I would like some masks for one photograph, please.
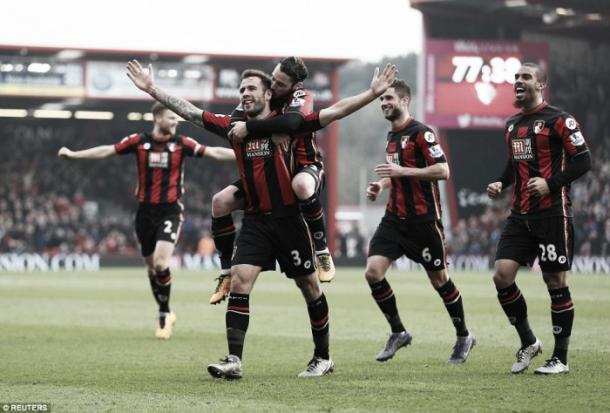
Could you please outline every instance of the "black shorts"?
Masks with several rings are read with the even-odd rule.
[[[417,223],[409,223],[391,215],[385,214],[370,242],[368,256],[380,255],[395,261],[403,255],[416,262],[422,264],[426,270],[438,271],[446,268],[446,253],[444,239],[443,227],[440,221],[432,221]]]
[[[179,237],[182,221],[183,223],[183,208],[180,202],[169,204],[156,204],[140,203],[136,214],[135,223],[135,229],[137,237],[141,245],[141,252],[144,257],[150,256],[154,251],[157,241],[167,241],[176,244]]]
[[[314,272],[316,268],[316,261],[314,257],[314,250],[307,226],[301,214],[275,218],[270,216],[246,214],[243,219],[240,233],[237,239],[231,265],[248,264],[262,267],[263,271],[274,270],[276,259],[279,263],[281,270],[290,278],[305,276]]]
[[[315,164],[310,164],[308,165],[300,165],[297,167],[296,174],[301,173],[306,173],[313,177],[316,183],[315,194],[319,195],[325,185],[325,174],[324,170],[321,165]]]
[[[552,217],[539,219],[527,220],[509,217],[500,238],[496,254],[496,260],[503,259],[509,259],[517,262],[522,265],[532,266],[537,256],[542,272],[560,272],[570,270],[572,264],[574,241],[573,232],[574,234],[572,219],[565,217]]]

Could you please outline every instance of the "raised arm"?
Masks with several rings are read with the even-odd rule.
[[[205,156],[216,160],[225,161],[235,160],[236,158],[234,151],[232,149],[221,147],[213,147],[207,146],[203,156]]]
[[[67,159],[90,159],[94,160],[107,158],[116,154],[117,153],[114,145],[102,145],[79,151],[73,151],[65,147],[61,147],[58,152],[57,155],[62,158]]]
[[[320,125],[324,127],[336,120],[343,118],[360,109],[380,96],[389,88],[397,76],[398,71],[395,65],[388,63],[380,76],[378,67],[376,68],[369,89],[357,95],[342,99],[331,106],[320,111],[319,118]]]
[[[170,95],[155,85],[154,80],[154,73],[151,63],[148,67],[148,71],[144,70],[137,60],[130,60],[127,65],[127,75],[132,81],[136,87],[147,93],[156,100],[161,103],[184,119],[202,128],[204,127],[202,118],[203,110],[184,99]]]

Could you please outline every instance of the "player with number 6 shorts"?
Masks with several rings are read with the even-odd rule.
[[[466,327],[461,294],[446,272],[446,256],[439,193],[437,181],[449,178],[449,169],[443,151],[433,130],[410,116],[408,108],[411,98],[410,86],[398,78],[380,98],[383,115],[391,124],[392,128],[387,137],[386,148],[386,162],[376,166],[375,171],[381,179],[368,185],[367,197],[374,201],[384,189],[390,189],[385,215],[370,242],[365,277],[371,289],[373,297],[391,328],[391,332],[385,346],[376,357],[377,361],[383,362],[393,358],[397,350],[412,343],[412,333],[402,324],[393,290],[385,276],[392,262],[404,255],[423,266],[431,283],[440,296],[455,328],[457,338],[448,362],[455,364],[465,362],[476,342],[475,337]]]

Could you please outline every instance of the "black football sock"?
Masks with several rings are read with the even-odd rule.
[[[529,325],[527,317],[527,304],[520,290],[514,282],[513,284],[505,288],[497,289],[497,293],[498,299],[509,321],[516,329],[520,338],[522,348],[530,345],[534,343],[536,339]]]
[[[226,330],[229,354],[242,358],[244,342],[249,323],[249,295],[247,294],[229,293],[228,302],[226,313]]]
[[[455,327],[457,336],[463,337],[468,336],[469,332],[466,326],[464,315],[463,304],[460,292],[450,278],[444,285],[436,289],[436,290],[442,299],[448,312]]]
[[[170,299],[171,287],[171,283],[172,279],[170,270],[171,269],[167,268],[161,271],[157,271],[155,275],[155,281],[157,285],[156,296],[156,300],[159,305],[159,313],[169,313],[170,311],[169,305]],[[159,319],[161,328],[163,328],[165,324],[165,316],[161,314]]]
[[[314,352],[314,356],[320,357],[324,359],[330,359],[329,350],[329,310],[325,295],[323,294],[316,300],[307,304],[308,314],[309,314],[312,334],[315,347]]]
[[[555,341],[555,345],[553,353],[553,357],[558,357],[566,366],[568,361],[567,357],[569,344],[574,318],[574,306],[568,286],[557,289],[549,290],[549,294],[551,298],[551,315],[553,327],[553,333]]]
[[[324,216],[322,206],[318,196],[315,194],[303,201],[299,201],[300,208],[306,221],[314,241],[315,249],[317,252],[327,250],[328,246],[327,245],[326,232],[324,220]]]
[[[231,260],[235,238],[235,228],[231,214],[229,214],[216,218],[212,217],[212,236],[214,240],[217,251],[219,255],[222,270],[230,270],[231,266]]]
[[[394,333],[401,332],[406,330],[399,316],[395,297],[391,287],[385,278],[383,280],[369,285],[371,289],[373,298],[386,318],[391,327],[391,331]]]

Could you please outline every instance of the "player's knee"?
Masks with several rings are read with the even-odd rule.
[[[230,195],[224,192],[219,192],[214,195],[212,199],[212,214],[214,217],[218,217],[226,215],[231,212],[232,200]]]
[[[307,303],[308,302],[314,301],[319,298],[322,293],[319,284],[317,280],[317,275],[315,273],[308,276],[295,278],[295,282],[298,287],[301,291]]]
[[[314,193],[315,189],[315,182],[312,183],[313,179],[306,179],[310,176],[304,177],[297,176],[292,182],[292,187],[293,191],[297,197],[301,200],[306,200],[311,197]]]
[[[380,269],[373,266],[367,266],[366,270],[365,271],[365,277],[366,281],[370,284],[375,283],[381,281],[384,277],[384,272],[380,270]]]
[[[434,288],[439,288],[446,284],[449,280],[449,278],[448,274],[446,270],[441,270],[439,271],[428,271],[428,275],[430,282]]]
[[[155,258],[153,264],[153,271],[157,273],[163,271],[169,267],[169,260],[164,257],[158,257],[160,258]]]
[[[563,288],[567,286],[567,278],[564,272],[553,273],[543,272],[543,279],[549,290]]]
[[[494,283],[497,288],[505,288],[511,285],[514,280],[505,273],[497,269],[496,270],[492,278]]]

